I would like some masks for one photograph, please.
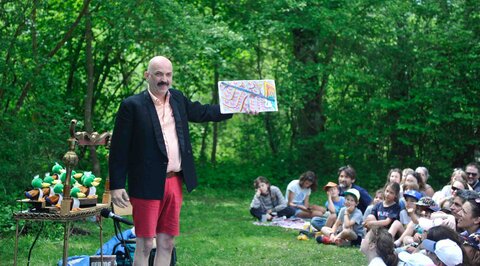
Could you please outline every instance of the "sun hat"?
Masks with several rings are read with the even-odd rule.
[[[408,191],[404,191],[403,195],[405,196],[403,197],[410,197],[416,199],[418,201],[420,200],[422,196],[421,193],[415,190],[406,190]]]
[[[410,266],[431,266],[435,265],[433,261],[427,256],[421,253],[414,253],[412,254],[406,251],[403,251],[398,254],[398,258],[403,262],[406,263],[403,265]]]
[[[435,212],[440,210],[439,206],[438,206],[432,198],[428,197],[423,197],[415,204],[418,206],[422,206],[426,207],[432,211]]]
[[[434,241],[429,239],[422,240],[423,247],[427,250],[433,253],[447,266],[453,266],[463,263],[463,254],[461,248],[453,241],[449,239],[443,239],[438,241]]]
[[[360,198],[360,194],[358,190],[353,188],[352,188],[350,189],[349,189],[346,191],[344,193],[345,196],[349,194],[355,197],[357,201],[358,202]]]
[[[323,188],[326,192],[329,188],[333,187],[337,187],[338,185],[336,183],[332,182],[328,182]]]

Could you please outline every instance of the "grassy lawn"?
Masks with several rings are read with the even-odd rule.
[[[204,188],[200,188],[189,194],[184,194],[184,203],[181,216],[181,235],[176,240],[178,265],[336,265],[366,265],[367,261],[357,248],[340,248],[333,246],[318,245],[314,240],[300,241],[296,239],[299,232],[276,227],[255,226],[248,210],[253,191],[242,190],[225,192]],[[62,257],[63,231],[61,226],[46,223],[44,230],[32,252],[30,265],[54,265]],[[69,256],[78,255],[90,255],[94,254],[99,245],[98,234],[98,226],[91,222],[77,222],[74,226],[92,232],[88,236],[71,235],[69,245]],[[2,236],[0,250],[3,255],[2,265],[12,265],[13,261],[14,233]],[[21,236],[19,243],[19,258],[18,265],[27,265],[28,252],[35,235],[36,230],[31,230],[28,234]],[[110,220],[104,221],[104,242],[113,236],[113,226]],[[313,203],[324,202],[326,199],[313,195]]]

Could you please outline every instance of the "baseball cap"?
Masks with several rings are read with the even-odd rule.
[[[406,190],[408,191],[404,191],[403,195],[405,196],[403,197],[410,197],[416,199],[418,201],[420,200],[422,196],[421,193],[415,190]]]
[[[454,266],[459,264],[463,262],[463,254],[461,248],[453,241],[449,239],[444,239],[437,241],[433,241],[429,239],[422,240],[423,247],[427,250],[433,253],[447,266]]]
[[[422,206],[426,207],[432,211],[435,212],[440,210],[439,206],[438,206],[432,198],[428,197],[423,197],[415,204],[418,206]]]
[[[326,191],[331,187],[335,187],[339,186],[335,183],[333,182],[329,182],[322,188]]]
[[[357,201],[358,202],[360,198],[360,194],[358,190],[353,188],[352,188],[350,189],[349,189],[346,191],[344,193],[345,196],[349,194],[355,197]]]
[[[427,256],[421,253],[414,253],[412,254],[408,252],[404,251],[398,254],[398,258],[403,262],[404,262],[406,266],[431,266],[435,265],[433,261]]]

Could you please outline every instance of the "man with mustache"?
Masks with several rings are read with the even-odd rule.
[[[179,91],[170,87],[173,79],[173,68],[170,60],[162,56],[156,56],[150,60],[147,71],[143,74],[148,84],[148,89],[138,94],[129,97],[123,100],[117,113],[111,144],[109,163],[111,196],[114,204],[120,207],[126,207],[129,200],[132,204],[137,243],[134,258],[134,265],[148,265],[148,259],[155,237],[157,250],[154,265],[169,265],[174,244],[174,237],[179,235],[179,217],[183,198],[182,193],[182,181],[190,193],[197,185],[197,179],[194,167],[194,161],[189,133],[188,122],[222,121],[231,118],[232,114],[221,114],[219,105],[203,105],[198,102],[193,102],[188,99]],[[128,193],[124,190],[128,175]]]

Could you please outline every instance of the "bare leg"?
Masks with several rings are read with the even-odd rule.
[[[333,226],[336,221],[337,217],[336,213],[330,213],[330,214],[327,219],[325,226],[329,227],[333,227]]]
[[[174,236],[169,235],[164,233],[159,233],[161,234],[157,234],[156,243],[157,243],[157,247],[155,259],[154,264],[156,266],[169,266],[171,261],[171,256],[174,245]]]
[[[412,222],[410,222],[407,226],[403,233],[402,234],[399,238],[399,239],[394,242],[396,246],[398,246],[402,245],[402,241],[404,245],[406,244],[405,241],[407,237],[411,237],[413,235],[414,231],[415,224]],[[410,242],[411,244],[411,241]]]
[[[330,227],[325,226],[321,228],[321,231],[325,236],[329,236],[332,232],[333,234],[333,231],[331,227]]]
[[[149,255],[153,247],[153,241],[154,241],[153,237],[151,238],[140,238],[140,237],[136,239],[136,247],[134,255],[134,265],[138,266],[147,265],[148,265],[148,261]]]
[[[345,229],[341,231],[338,236],[339,238],[352,241],[357,239],[358,238],[356,233],[353,230],[349,229]]]
[[[390,227],[388,231],[392,236],[395,240],[395,236],[398,234],[403,234],[404,230],[404,228],[402,224],[397,220],[395,220]]]

